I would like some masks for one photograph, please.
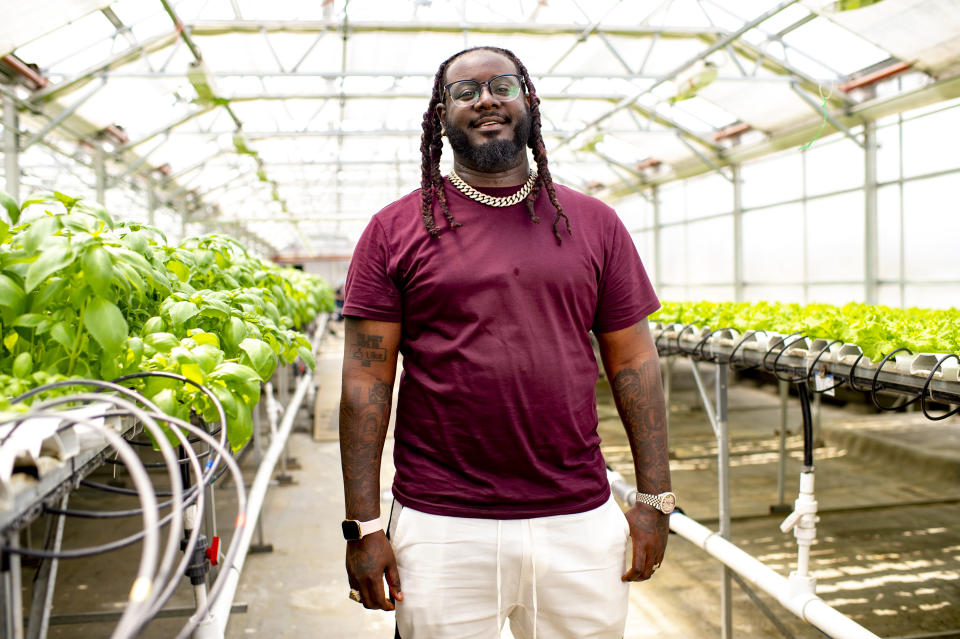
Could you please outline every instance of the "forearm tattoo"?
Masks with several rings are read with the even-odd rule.
[[[638,490],[655,494],[670,489],[669,464],[665,406],[658,361],[654,360],[642,363],[639,368],[624,368],[617,373],[611,383],[614,399],[625,428],[633,454]]]
[[[374,518],[379,512],[379,477],[382,451],[391,411],[392,385],[381,378],[372,378],[371,382],[345,382],[340,404],[339,421],[340,446],[347,516],[363,519]],[[349,352],[354,353],[353,359],[359,359],[362,366],[370,367],[372,361],[385,361],[387,352],[380,345],[384,337],[358,333],[349,346]]]

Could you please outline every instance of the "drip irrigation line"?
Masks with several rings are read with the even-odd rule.
[[[81,379],[74,380],[64,380],[43,385],[30,390],[10,400],[10,404],[16,404],[40,393],[57,388],[73,386],[89,386],[100,390],[112,390],[126,397],[136,400],[157,413],[162,413],[158,407],[138,393],[118,384],[101,380]],[[11,420],[15,422],[11,430],[0,441],[2,447],[26,419],[31,416],[28,412]]]
[[[119,377],[112,381],[116,384],[126,381],[150,377],[158,377],[176,380],[194,386],[208,398],[216,409],[221,427],[219,434],[219,443],[223,449],[230,449],[227,445],[227,435],[226,431],[227,417],[221,402],[208,388],[182,375],[161,371],[144,371]],[[151,404],[151,409],[158,414],[164,414],[159,408]],[[214,468],[220,465],[220,456],[218,455],[213,462]]]
[[[772,374],[780,381],[791,384],[798,383],[805,380],[806,376],[782,377],[779,373],[777,367],[781,358],[790,348],[806,339],[806,335],[801,333],[797,339],[787,344],[784,339],[784,345],[775,358],[773,362]]]
[[[762,329],[745,332],[739,342],[735,345],[727,359],[727,364],[734,368],[734,357],[736,353],[745,342],[752,337],[754,337],[759,333],[767,334],[766,330]],[[754,364],[743,367],[736,368],[737,371],[745,371],[754,369],[759,366],[755,364]]]
[[[883,388],[878,382],[879,375],[884,366],[890,359],[894,355],[898,352],[905,351],[912,356],[912,350],[902,347],[893,350],[885,356],[878,365],[873,377],[870,392],[870,398],[875,407],[882,411],[890,411],[899,409],[910,405],[919,400],[923,394],[923,390],[918,394],[905,403],[898,405],[889,407],[881,405],[877,396],[877,392]]]
[[[131,602],[143,603],[148,608],[157,592],[155,584],[164,583],[169,576],[179,550],[181,536],[178,531],[183,528],[183,488],[174,449],[165,436],[163,430],[151,414],[144,411],[132,402],[114,396],[95,393],[83,393],[64,397],[54,398],[32,406],[32,410],[49,410],[68,403],[85,402],[108,402],[127,411],[145,427],[157,440],[160,452],[167,463],[173,502],[168,516],[172,524],[163,555],[145,593],[140,593],[136,582],[131,590]],[[159,531],[157,520],[158,514],[155,495],[151,493],[152,525]],[[180,428],[170,428],[178,439],[185,441],[186,437]],[[138,469],[146,473],[138,456],[134,453],[139,465]],[[146,521],[142,533],[146,535],[154,531],[148,531]],[[122,620],[115,633],[126,627]],[[158,409],[152,414],[163,415],[162,411]],[[126,444],[127,450],[133,452],[133,448]],[[136,636],[136,628],[130,635]]]
[[[960,406],[945,413],[939,416],[931,415],[928,410],[926,404],[926,397],[931,383],[936,373],[947,359],[952,358],[957,359],[960,363],[960,357],[955,354],[947,354],[938,361],[927,377],[920,395],[920,406],[924,416],[933,421],[939,421],[952,416],[960,412]]]
[[[776,359],[775,361],[773,370],[770,368],[767,361],[769,356],[780,346],[781,348],[779,353],[781,356],[787,347],[787,340],[793,337],[800,336],[801,340],[804,336],[803,333],[798,331],[784,337],[781,336],[778,341],[771,345],[765,353],[761,361],[761,365],[764,370],[771,371],[776,375]]]
[[[237,515],[235,521],[235,529],[223,561],[224,565],[231,565],[239,549],[240,533],[246,524],[246,490],[243,484],[243,477],[239,465],[231,455],[223,455],[225,470],[229,470],[235,481],[237,496]],[[192,630],[198,623],[206,617],[209,607],[215,602],[223,588],[229,571],[221,571],[208,594],[207,605],[188,621],[181,633],[188,628]],[[195,434],[206,442],[210,446],[215,447],[220,445],[218,441],[199,428],[176,418],[163,417],[170,419],[172,423]],[[155,616],[172,594],[177,584],[173,583],[166,586],[158,596],[155,603],[150,610],[150,617]],[[189,554],[184,552],[184,560],[189,560]],[[195,526],[193,531],[199,531],[199,526]]]
[[[813,470],[813,451],[814,447],[813,428],[813,422],[811,410],[809,389],[805,383],[798,383],[796,384],[800,400],[803,430],[803,463],[805,472]]]
[[[828,352],[831,346],[838,343],[842,343],[842,340],[836,339],[828,343],[816,356],[808,369],[805,379],[808,388],[817,365],[824,353]],[[809,389],[816,393],[825,393],[834,390],[845,383],[845,381],[841,381],[829,387],[821,390]]]
[[[128,470],[134,482],[139,487],[143,514],[144,538],[134,586],[131,590],[130,603],[123,612],[114,635],[123,638],[136,636],[136,631],[131,626],[135,625],[133,618],[141,614],[147,607],[147,603],[154,579],[159,551],[159,530],[157,523],[156,497],[153,493],[150,478],[146,471],[139,463],[139,459],[133,450],[120,435],[104,425],[80,417],[72,419],[72,424],[81,424],[100,433],[122,458],[129,462]],[[64,419],[64,414],[39,410],[32,413],[32,417]],[[4,553],[21,549],[3,548]],[[0,423],[9,423],[16,420],[6,420]]]

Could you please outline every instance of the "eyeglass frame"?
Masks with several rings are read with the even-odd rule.
[[[443,86],[444,92],[442,98],[449,95],[455,104],[457,99],[453,97],[449,90],[451,86],[463,82],[473,82],[479,85],[479,92],[475,100],[469,105],[458,105],[466,107],[475,105],[481,99],[484,86],[489,94],[496,99],[506,102],[512,102],[519,98],[521,94],[526,94],[526,88],[523,76],[518,73],[508,73],[495,76],[486,81],[478,81],[474,79],[466,79],[454,81]],[[496,96],[490,88],[490,83],[504,76],[515,77],[519,82],[520,91],[516,97],[505,100],[500,96]]]

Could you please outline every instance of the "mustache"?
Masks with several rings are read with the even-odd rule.
[[[469,122],[469,126],[476,127],[480,121],[492,117],[496,117],[501,118],[504,124],[508,124],[512,122],[512,118],[505,114],[497,113],[488,113],[477,117],[473,119]]]

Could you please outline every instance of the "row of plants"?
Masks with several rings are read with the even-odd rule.
[[[841,306],[820,303],[808,304],[769,302],[700,302],[664,302],[660,310],[650,316],[650,320],[665,323],[691,324],[715,329],[733,328],[742,333],[750,329],[776,332],[785,335],[799,332],[809,337],[841,341],[859,346],[867,357],[876,363],[895,349],[906,348],[915,353],[960,353],[960,309],[941,310],[917,308],[900,308],[852,303]]]
[[[223,235],[192,237],[172,246],[158,229],[146,225],[115,220],[101,206],[59,193],[36,194],[19,203],[0,191],[0,205],[7,216],[0,225],[0,410],[11,410],[10,400],[36,386],[73,378],[109,380],[139,372],[161,371],[179,374],[210,389],[226,409],[228,438],[235,451],[244,445],[252,433],[251,411],[260,397],[260,385],[269,379],[280,361],[290,363],[299,357],[312,368],[314,364],[310,342],[299,330],[319,314],[333,309],[333,291],[322,279],[291,268],[282,268],[248,253],[239,243]],[[191,412],[211,422],[219,421],[211,401],[193,385],[162,377],[146,377],[128,382],[171,416],[189,420]]]

